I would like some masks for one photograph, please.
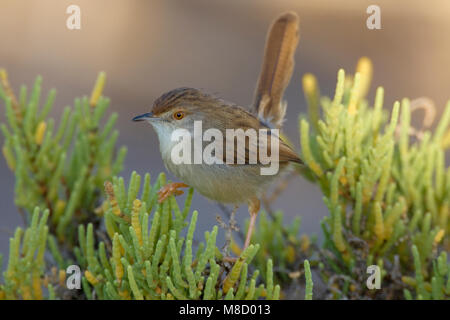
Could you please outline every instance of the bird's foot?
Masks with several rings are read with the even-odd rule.
[[[235,263],[238,259],[239,258],[233,257],[224,257],[223,260],[224,262]]]
[[[190,187],[184,183],[180,182],[176,183],[170,183],[161,188],[158,192],[158,202],[161,203],[166,200],[166,199],[172,195],[176,195],[174,196],[180,195],[184,193],[182,190],[177,190],[180,188]]]

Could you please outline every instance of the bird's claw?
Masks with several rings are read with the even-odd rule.
[[[185,192],[181,190],[178,190],[178,188],[182,188],[187,187],[189,186],[183,183],[179,182],[177,183],[170,183],[161,188],[158,192],[158,202],[161,203],[165,201],[166,199],[172,195],[176,196],[181,195]]]

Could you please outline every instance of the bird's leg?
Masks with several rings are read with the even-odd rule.
[[[248,228],[245,242],[243,250],[245,250],[250,244],[251,237],[254,229],[257,216],[258,213],[260,208],[260,203],[259,199],[255,198],[254,198],[249,201],[248,210],[249,208],[250,220],[249,226]]]
[[[170,183],[161,188],[158,192],[158,202],[161,203],[167,199],[170,195],[176,195],[174,196],[180,195],[184,193],[182,190],[178,190],[178,188],[190,187],[184,183],[180,182],[176,182],[178,183]]]

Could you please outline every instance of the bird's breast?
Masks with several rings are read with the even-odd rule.
[[[163,161],[166,167],[169,171],[183,182],[194,188],[196,191],[210,199],[221,203],[240,204],[244,203],[254,197],[259,197],[263,191],[268,185],[278,175],[261,175],[260,169],[260,165],[231,165],[215,163],[213,164],[206,164],[202,158],[199,164],[194,163],[194,144],[193,139],[172,139],[171,132],[156,127],[160,143],[160,149]],[[187,162],[179,162],[185,151],[190,155]]]
[[[174,164],[170,158],[165,158],[164,162],[168,170],[182,181],[192,187],[201,194],[212,200],[223,203],[240,204],[247,202],[251,198],[260,196],[262,192],[276,176],[268,176],[260,175],[260,168],[257,166],[242,165],[230,166],[226,164]]]

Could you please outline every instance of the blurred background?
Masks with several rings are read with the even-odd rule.
[[[71,105],[75,97],[89,95],[99,71],[107,71],[107,84],[103,95],[111,97],[111,110],[119,113],[118,128],[120,132],[119,145],[126,145],[129,150],[123,174],[127,178],[134,169],[142,175],[149,171],[154,177],[165,169],[161,159],[156,135],[149,125],[131,122],[131,117],[148,111],[154,99],[168,90],[182,86],[198,87],[244,106],[251,102],[262,58],[267,29],[274,18],[284,11],[291,10],[299,13],[301,24],[300,46],[297,51],[295,71],[285,97],[288,102],[288,108],[285,132],[299,148],[297,119],[300,112],[307,112],[301,85],[301,77],[306,71],[317,75],[323,95],[333,96],[338,68],[343,68],[349,73],[353,73],[358,58],[365,55],[372,59],[374,66],[374,76],[369,98],[372,102],[376,86],[385,87],[385,108],[390,109],[394,101],[403,98],[430,97],[435,103],[439,117],[450,94],[450,2],[441,0],[413,1],[317,0],[313,1],[293,0],[225,0],[217,1],[197,0],[183,1],[95,0],[50,1],[0,0],[0,66],[7,69],[16,92],[21,84],[31,85],[38,74],[43,76],[44,93],[51,88],[58,89],[53,116],[58,118],[65,105]],[[319,188],[297,176],[272,207],[284,211],[288,223],[299,214],[302,218],[301,232],[318,235],[320,229],[319,221],[326,213]],[[23,223],[13,202],[14,176],[1,157],[0,162],[0,254],[8,254],[8,241],[16,227]],[[193,206],[200,214],[198,232],[211,229],[220,211],[216,205],[196,193]],[[66,29],[66,9],[71,3],[81,7],[81,30]],[[366,28],[367,6],[377,4],[381,9],[381,30],[370,30]],[[242,223],[248,216],[246,206],[238,211],[238,220]],[[4,121],[4,109],[0,113],[0,121]]]

